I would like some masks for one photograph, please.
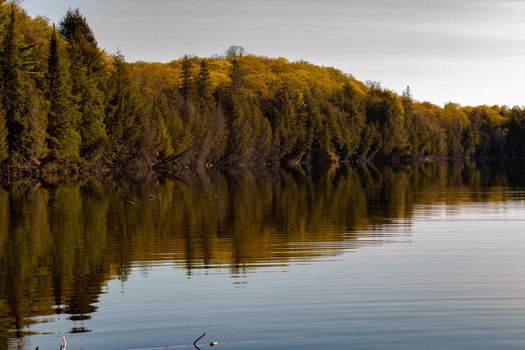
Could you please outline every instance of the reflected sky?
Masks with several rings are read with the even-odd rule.
[[[261,173],[190,175],[175,179],[142,178],[130,181],[88,181],[51,188],[38,186],[0,191],[0,325],[3,344],[13,349],[54,348],[65,333],[72,348],[94,349],[187,348],[204,331],[209,332],[202,345],[216,339],[224,349],[344,348],[375,349],[457,348],[466,349],[518,349],[525,341],[521,331],[525,325],[525,194],[520,168],[477,166],[473,164],[434,164],[389,168],[342,168],[312,173],[299,170]]]

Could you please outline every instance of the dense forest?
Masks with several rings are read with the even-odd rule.
[[[492,106],[464,107],[450,102],[443,107],[413,100],[408,87],[402,96],[373,82],[363,83],[337,69],[317,66],[303,61],[297,62],[250,55],[241,47],[233,46],[222,56],[207,58],[186,56],[168,63],[127,62],[121,53],[110,55],[99,48],[92,30],[78,9],[70,9],[56,26],[43,17],[32,18],[17,4],[0,0],[0,160],[3,177],[24,176],[42,177],[51,174],[71,174],[89,171],[112,171],[148,168],[164,171],[177,171],[183,168],[231,167],[267,164],[285,164],[370,161],[396,162],[410,160],[483,158],[489,157],[514,158],[525,156],[525,108]]]

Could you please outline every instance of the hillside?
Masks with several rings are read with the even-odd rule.
[[[83,171],[111,171],[141,168],[176,171],[183,167],[225,166],[230,167],[278,163],[381,161],[390,162],[435,159],[458,159],[484,157],[513,158],[525,156],[525,111],[521,107],[489,106],[465,107],[450,103],[443,108],[432,104],[413,100],[408,89],[401,95],[382,87],[379,83],[363,83],[336,69],[316,66],[307,62],[290,62],[283,58],[271,58],[249,55],[241,47],[232,47],[222,57],[206,58],[186,56],[166,64],[141,62],[127,63],[122,53],[110,55],[100,49],[88,23],[78,10],[69,10],[56,28],[42,18],[31,18],[17,5],[1,1],[0,10],[0,158],[4,176],[46,176],[50,174],[71,174]]]

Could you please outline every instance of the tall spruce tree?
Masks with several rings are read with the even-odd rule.
[[[182,80],[180,90],[181,94],[185,101],[191,100],[193,96],[193,79],[191,69],[192,71],[192,59],[186,54],[182,59]]]
[[[0,106],[0,163],[1,163],[7,159],[8,155],[7,130],[5,123],[5,113],[1,105]]]
[[[197,81],[197,89],[200,99],[205,100],[203,101],[208,101],[212,99],[211,94],[211,78],[208,63],[205,59],[201,60]]]
[[[102,56],[97,44],[95,37],[85,18],[78,9],[72,10],[70,9],[60,23],[60,33],[68,41],[68,56],[70,63],[70,72],[72,87],[72,92],[77,102],[77,107],[80,113],[78,128],[81,138],[80,156],[87,161],[96,161],[101,157],[107,141],[107,136],[104,121],[104,97],[106,74]]]
[[[129,159],[133,158],[141,153],[141,140],[143,124],[143,120],[139,112],[139,108],[137,98],[133,88],[128,67],[124,57],[119,51],[114,57],[113,62],[113,69],[110,80],[109,90],[106,113],[106,124],[109,136],[108,145],[106,153],[106,159],[110,161],[114,161],[121,164]]]
[[[9,153],[16,162],[22,161],[27,158],[31,140],[29,132],[29,122],[23,115],[24,100],[23,83],[21,76],[21,71],[20,48],[22,39],[18,31],[17,24],[17,8],[14,2],[11,6],[2,44],[2,53],[0,57],[0,102],[4,106],[6,123],[8,133],[7,137]]]
[[[3,103],[2,92],[3,90],[1,85],[0,88],[0,163],[7,159],[8,155],[7,133],[7,129],[5,123],[5,112],[3,107]],[[3,12],[2,7],[6,0],[0,0],[0,54],[3,54],[3,48],[5,28],[5,17]],[[0,71],[0,79],[2,73]]]
[[[73,105],[70,87],[67,83],[58,45],[57,33],[54,29],[51,35],[48,62],[48,69],[46,77],[47,89],[47,96],[50,105],[49,108],[47,132],[48,136],[47,142],[49,153],[49,160],[61,163],[72,163],[77,161],[79,156],[80,136],[75,128],[76,124],[76,112]]]

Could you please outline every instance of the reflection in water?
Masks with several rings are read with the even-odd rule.
[[[125,183],[109,180],[103,182],[89,181],[52,188],[35,187],[27,190],[0,190],[0,339],[3,349],[11,339],[31,335],[31,323],[53,321],[53,315],[64,315],[75,324],[70,333],[90,332],[85,323],[97,309],[96,302],[110,279],[117,278],[124,283],[133,267],[145,267],[168,263],[184,269],[189,276],[197,269],[229,268],[232,276],[239,276],[259,267],[278,265],[329,257],[366,245],[383,243],[393,239],[401,239],[407,234],[415,206],[442,203],[504,201],[513,196],[507,186],[523,186],[520,168],[482,166],[461,163],[453,165],[413,165],[395,169],[366,167],[331,170],[317,174],[311,174],[298,170],[267,174],[242,173],[231,176],[220,174],[197,175],[174,180],[147,178]],[[385,225],[399,225],[398,236],[385,235],[380,229]]]

